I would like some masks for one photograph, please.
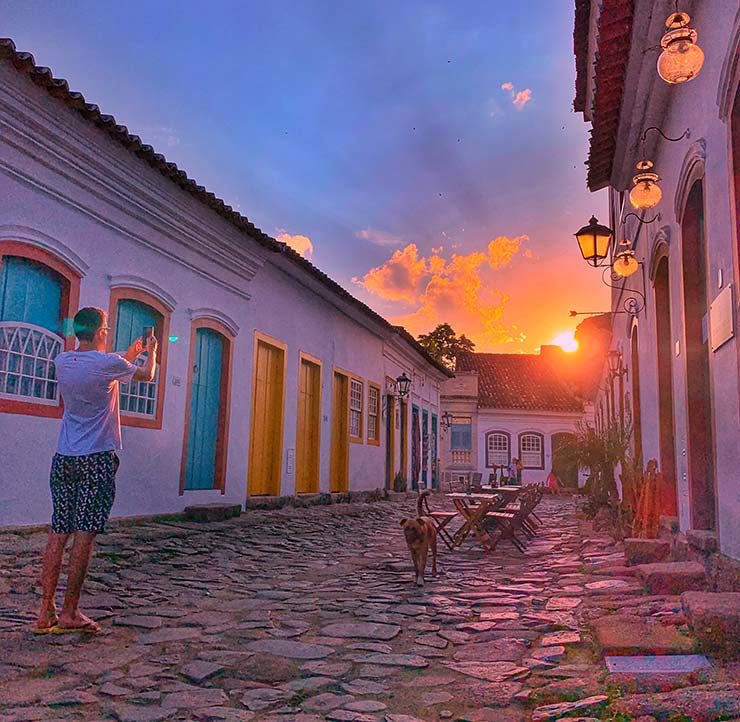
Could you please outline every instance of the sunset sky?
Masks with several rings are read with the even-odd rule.
[[[600,311],[608,308],[608,295],[597,274],[580,260],[573,234],[594,213],[607,223],[605,194],[589,194],[584,185],[587,127],[573,112],[572,2],[526,0],[518,3],[480,2],[293,0],[262,2],[129,2],[124,9],[114,3],[27,1],[3,4],[3,33],[102,108],[270,234],[290,243],[328,274],[383,315],[418,335],[445,321],[474,340],[481,351],[530,352],[575,327],[568,310]]]

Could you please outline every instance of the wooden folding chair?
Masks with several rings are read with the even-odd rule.
[[[423,494],[420,499],[423,515],[429,517],[434,525],[437,535],[451,551],[454,547],[453,539],[450,533],[446,528],[451,521],[458,515],[457,512],[452,512],[436,511],[432,510],[429,504],[429,494]]]

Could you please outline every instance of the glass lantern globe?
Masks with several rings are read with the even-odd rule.
[[[633,177],[633,187],[629,195],[631,205],[636,209],[641,210],[651,209],[659,203],[662,197],[662,192],[658,184],[660,176],[652,170],[653,164],[650,160],[645,160],[638,163],[636,167],[640,172]]]
[[[690,20],[689,14],[678,12],[669,16],[666,22],[667,31],[661,40],[663,50],[658,59],[657,64],[658,73],[663,80],[670,84],[679,84],[689,81],[698,75],[704,63],[704,53],[697,44],[698,35],[695,29],[687,27]]]
[[[612,267],[613,272],[618,276],[622,278],[627,278],[633,275],[639,268],[639,264],[635,257],[634,251],[628,248],[616,254],[614,263]]]
[[[580,229],[575,233],[583,258],[592,266],[597,267],[608,256],[612,235],[612,231],[609,227],[599,224],[598,219],[593,215],[588,224]]]

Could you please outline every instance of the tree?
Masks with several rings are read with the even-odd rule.
[[[475,344],[463,334],[458,337],[448,323],[438,324],[434,330],[426,334],[420,334],[417,338],[420,345],[433,357],[450,368],[454,368],[457,355],[463,352],[470,352],[474,350]]]

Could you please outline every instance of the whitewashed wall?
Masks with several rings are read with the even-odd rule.
[[[288,345],[283,453],[295,448],[298,353],[303,350],[323,360],[321,488],[328,491],[332,366],[337,365],[385,388],[385,375],[395,376],[399,365],[411,376],[428,374],[435,382],[413,390],[429,408],[438,407],[438,384],[444,376],[380,322],[350,306],[277,254],[269,253],[188,194],[14,70],[0,62],[0,191],[0,239],[25,242],[44,248],[82,270],[80,305],[108,307],[112,283],[121,276],[136,276],[135,283],[170,299],[174,307],[168,332],[179,339],[168,348],[162,430],[125,427],[113,516],[146,515],[178,511],[190,503],[246,502],[254,329],[279,339]],[[213,308],[239,328],[234,343],[225,495],[216,490],[179,492],[180,466],[185,419],[192,309]],[[3,447],[0,469],[0,526],[47,523],[51,509],[47,478],[61,420],[0,413],[0,437]],[[350,444],[350,488],[354,490],[383,487],[385,433],[381,426],[381,445]],[[296,480],[283,463],[282,494],[293,494]],[[388,348],[397,362],[388,362]]]
[[[734,287],[734,309],[737,316],[740,275],[738,264],[737,211],[734,207],[729,113],[738,83],[738,67],[734,62],[740,35],[740,13],[735,2],[695,3],[691,25],[696,28],[707,59],[699,76],[683,85],[669,87],[656,76],[654,56],[647,52],[641,68],[632,68],[625,94],[633,102],[625,122],[631,133],[656,124],[669,136],[678,136],[689,127],[690,138],[675,143],[663,142],[655,132],[649,136],[648,153],[661,177],[662,202],[646,216],[660,212],[660,220],[644,227],[636,250],[638,259],[643,263],[647,306],[636,320],[639,336],[643,458],[660,458],[655,299],[648,272],[652,251],[660,235],[669,243],[675,443],[680,526],[683,531],[692,528],[687,461],[688,432],[680,219],[682,210],[679,187],[688,165],[695,161],[703,166],[709,304],[731,283]],[[740,347],[736,335],[710,356],[719,545],[723,553],[740,560]],[[638,159],[634,145],[625,145],[621,135],[613,180],[619,189],[630,187],[629,179]],[[628,364],[631,320],[623,314],[614,319],[614,345],[621,344]],[[612,196],[612,210],[617,239],[635,237],[636,219],[620,225],[618,197]],[[659,38],[661,13],[656,13],[650,27],[651,36]],[[636,274],[629,284],[643,291],[643,274]],[[633,210],[626,201],[623,213]],[[666,3],[666,14],[673,9]]]

